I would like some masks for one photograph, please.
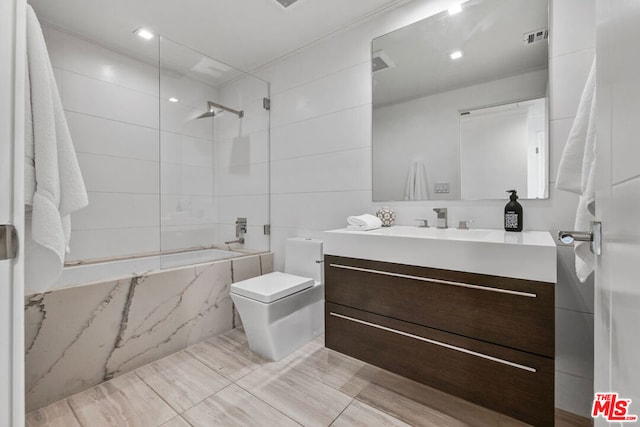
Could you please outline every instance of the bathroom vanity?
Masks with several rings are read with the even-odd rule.
[[[548,232],[510,233],[499,230],[444,230],[396,226],[367,232],[336,230],[325,233],[325,298],[326,346],[335,350],[534,425],[554,425],[554,285],[556,281],[556,246]]]

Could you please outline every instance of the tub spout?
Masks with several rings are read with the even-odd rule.
[[[223,242],[227,245],[235,243],[243,244],[245,243],[245,239],[244,237],[240,237],[236,240],[228,241]]]

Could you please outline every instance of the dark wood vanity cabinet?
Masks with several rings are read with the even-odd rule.
[[[325,341],[327,347],[534,425],[552,426],[554,419],[554,285],[549,283],[326,255],[325,260]]]

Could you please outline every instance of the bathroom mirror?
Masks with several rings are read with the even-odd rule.
[[[373,127],[373,201],[426,200],[466,200],[505,199],[505,190],[515,188],[522,199],[548,198],[548,0],[471,0],[451,3],[452,8],[377,38],[372,41]]]

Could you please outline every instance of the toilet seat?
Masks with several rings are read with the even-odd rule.
[[[237,282],[231,285],[231,293],[264,303],[270,303],[311,287],[314,285],[315,281],[310,278],[279,272],[274,272]]]

